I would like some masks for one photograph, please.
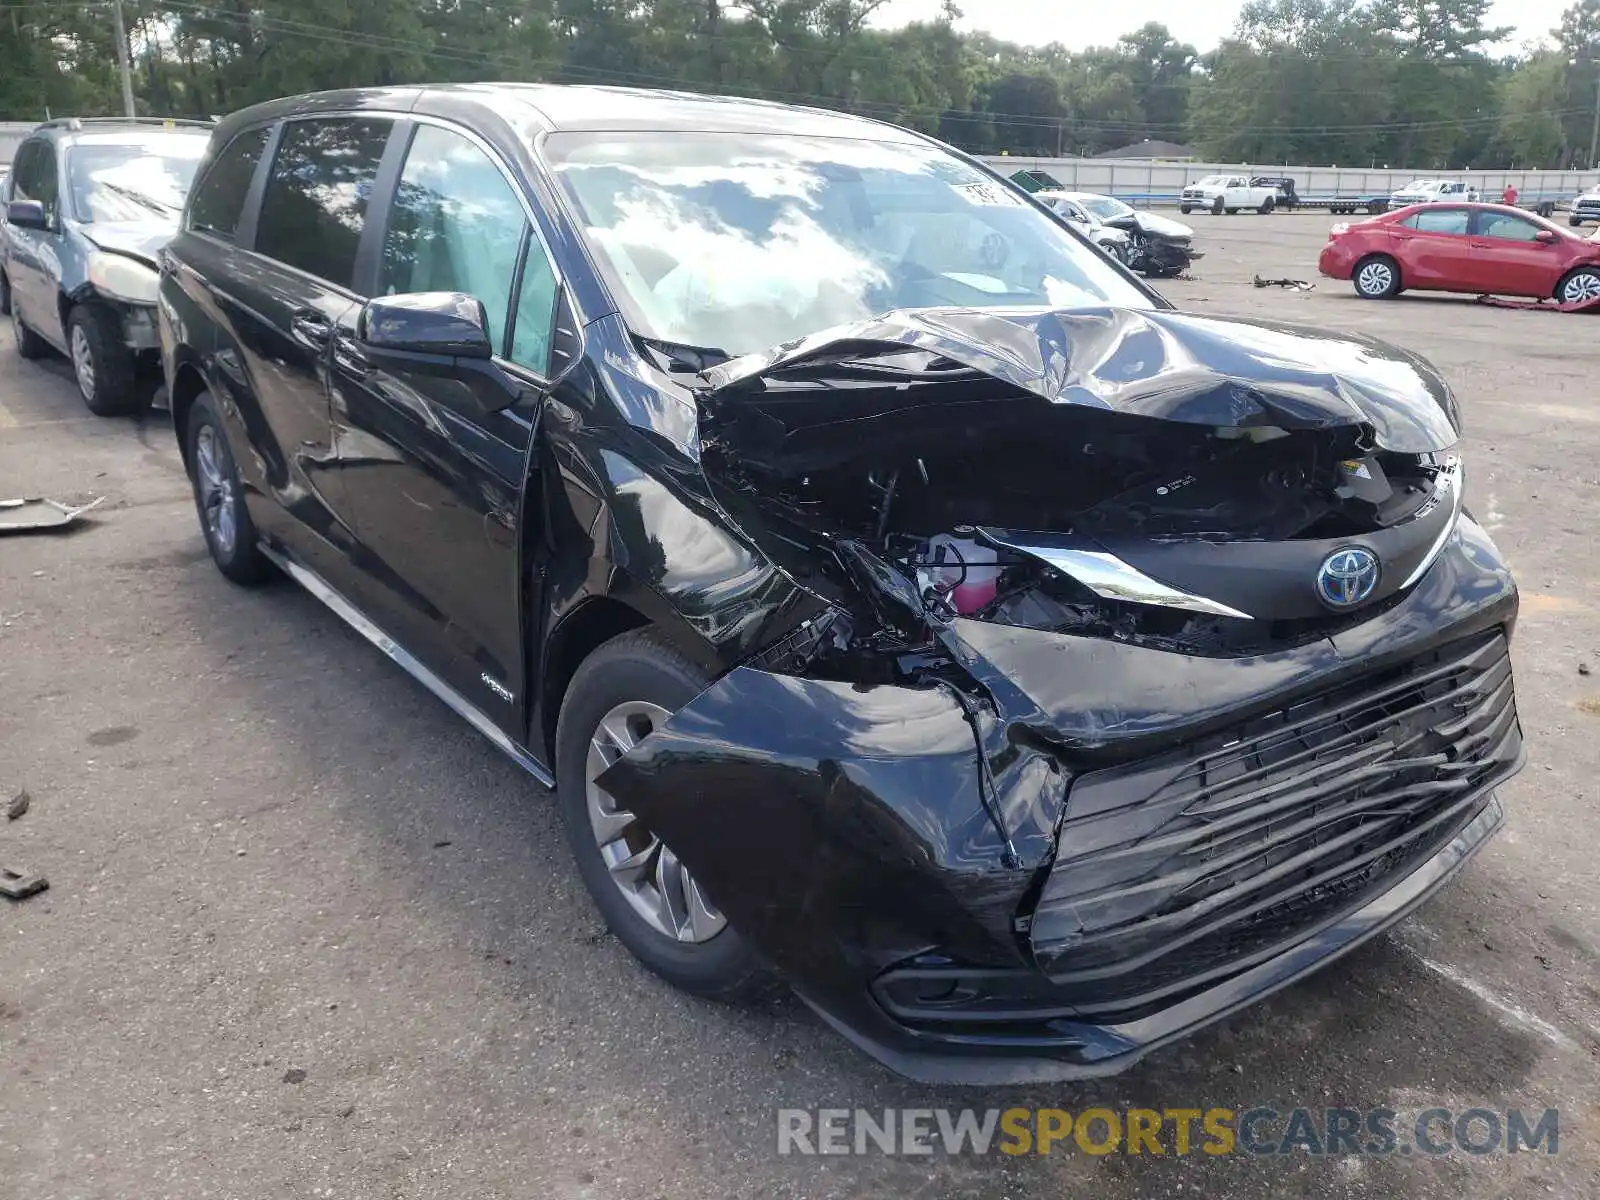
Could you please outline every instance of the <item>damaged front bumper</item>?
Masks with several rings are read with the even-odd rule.
[[[944,643],[985,695],[977,710],[952,687],[869,686],[735,667],[600,777],[601,784],[671,847],[730,921],[831,1025],[901,1075],[932,1082],[1023,1082],[1104,1074],[1284,986],[1391,925],[1450,877],[1501,823],[1494,787],[1519,769],[1523,753],[1505,648],[1517,609],[1515,588],[1486,533],[1465,516],[1417,587],[1366,622],[1305,644],[1247,657],[1200,657],[1121,642],[954,619]]]

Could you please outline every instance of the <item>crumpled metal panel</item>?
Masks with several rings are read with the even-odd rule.
[[[947,308],[894,311],[862,322],[833,328],[707,369],[700,377],[713,394],[782,368],[850,359],[900,350],[924,352],[959,363],[1050,401],[1213,427],[1275,426],[1288,429],[1317,429],[1370,424],[1378,447],[1401,453],[1426,453],[1447,449],[1459,440],[1454,400],[1438,373],[1411,353],[1356,334],[1327,332],[1261,320],[1215,319],[1165,310],[1102,307],[1081,309],[1016,308],[997,310]]]

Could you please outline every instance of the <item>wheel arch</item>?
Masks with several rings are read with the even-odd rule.
[[[554,764],[556,728],[561,706],[572,679],[583,661],[604,643],[622,634],[654,624],[638,608],[611,595],[594,595],[579,601],[557,621],[543,647],[531,738],[550,764]]]
[[[168,384],[168,402],[173,429],[186,470],[189,469],[187,427],[189,413],[198,397],[209,390],[209,386],[197,362],[187,357],[181,357],[175,362],[171,379]]]

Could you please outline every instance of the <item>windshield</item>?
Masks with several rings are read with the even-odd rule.
[[[1111,197],[1098,196],[1080,199],[1079,203],[1092,214],[1104,220],[1108,220],[1133,213],[1133,208]]]
[[[1223,186],[1227,177],[1219,175],[1208,175],[1197,181],[1197,186]]]
[[[69,172],[74,216],[81,222],[136,222],[162,218],[176,219],[208,143],[206,135],[168,134],[137,141],[109,143],[82,142],[69,150]]]
[[[777,135],[662,133],[551,134],[543,146],[618,302],[636,331],[654,339],[740,355],[896,308],[1113,305],[1151,307],[1146,294],[1011,188],[933,145]]]
[[[1415,191],[1426,190],[1433,186],[1433,181],[1418,179],[1409,182],[1399,189],[1401,191]]]

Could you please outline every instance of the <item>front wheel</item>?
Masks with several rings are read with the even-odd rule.
[[[233,582],[250,587],[266,581],[275,573],[272,564],[259,549],[258,536],[245,504],[244,493],[224,424],[211,394],[201,392],[190,409],[187,435],[188,463],[198,515],[210,555],[220,572]]]
[[[1575,216],[1569,218],[1569,226],[1575,228],[1581,227],[1583,223],[1582,220]]]
[[[1180,213],[1184,215],[1189,215],[1192,211],[1192,206],[1188,205],[1180,205]]]
[[[1600,269],[1585,267],[1576,269],[1565,276],[1556,289],[1555,298],[1563,303],[1572,304],[1600,301]]]
[[[606,770],[706,687],[706,674],[648,630],[628,632],[604,644],[580,665],[561,705],[556,740],[557,802],[582,881],[609,929],[644,966],[678,988],[703,997],[731,1001],[755,998],[769,989],[772,978],[670,847],[596,781]]]
[[[1222,197],[1218,196],[1214,201],[1211,207],[1211,211],[1213,215],[1221,215],[1224,211],[1224,203]]]
[[[1270,214],[1274,211],[1275,205],[1274,198],[1268,196],[1258,208],[1258,212],[1263,215]]]
[[[0,271],[0,315],[9,315],[11,311],[11,298],[9,280],[4,273]]]
[[[100,416],[113,416],[135,411],[138,405],[136,359],[123,341],[119,321],[114,313],[94,305],[79,305],[70,312],[68,323],[68,345],[75,378],[84,403],[91,412]]]
[[[1396,295],[1400,289],[1400,273],[1397,261],[1385,255],[1373,255],[1357,263],[1352,276],[1355,289],[1358,295],[1366,299],[1385,299]]]

